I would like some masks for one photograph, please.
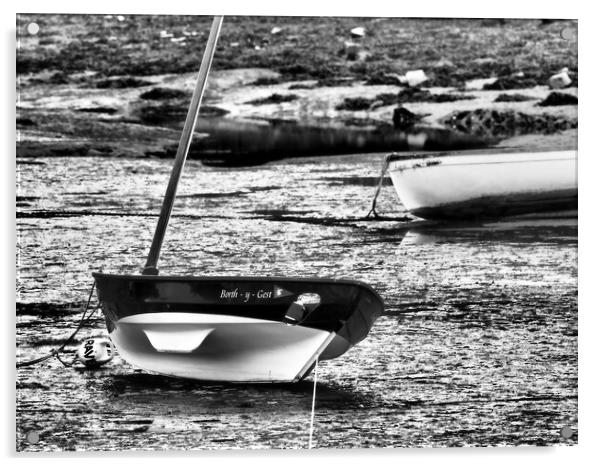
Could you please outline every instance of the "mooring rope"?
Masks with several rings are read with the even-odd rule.
[[[74,332],[67,338],[64,341],[60,346],[51,350],[49,354],[35,359],[16,363],[16,368],[31,366],[45,361],[55,356],[65,367],[71,367],[74,361],[68,362],[61,359],[60,354],[68,343],[69,344],[81,329],[90,319],[95,313],[98,310],[99,306],[93,309],[91,313],[87,316],[86,315],[90,305],[95,288],[95,283],[93,283],[80,321]]]
[[[382,188],[383,181],[392,158],[396,154],[392,153],[385,156],[383,160],[382,168],[380,177],[378,185],[373,199],[371,208],[365,218],[369,218],[371,214],[374,214],[374,217],[378,219],[379,215],[376,210],[377,199],[379,195]]]
[[[312,406],[310,422],[309,443],[308,449],[312,449],[313,426],[314,424],[315,406],[316,392],[317,380],[318,358],[316,358],[314,369],[314,383],[313,387]]]

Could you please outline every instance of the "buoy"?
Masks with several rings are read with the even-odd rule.
[[[99,367],[107,363],[113,359],[115,351],[113,345],[109,339],[105,338],[89,338],[82,343],[78,349],[76,355],[78,360],[83,363],[86,367],[93,368]]]

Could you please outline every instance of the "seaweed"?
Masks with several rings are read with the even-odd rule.
[[[274,93],[269,96],[264,98],[260,98],[246,102],[246,104],[257,105],[273,104],[277,104],[294,101],[298,99],[298,96],[294,94],[286,94],[286,95]]]
[[[127,76],[125,77],[115,77],[111,78],[103,79],[94,83],[94,87],[101,89],[114,89],[133,88],[149,86],[153,84],[152,82],[138,78]]]
[[[534,97],[529,96],[521,94],[499,94],[494,101],[495,102],[521,102],[525,101],[534,100]]]
[[[180,89],[168,88],[157,87],[150,90],[140,95],[140,98],[144,100],[167,100],[185,98],[189,97],[189,93]]]
[[[345,98],[344,101],[336,106],[336,110],[357,111],[366,110],[370,109],[373,103],[374,103],[374,99],[372,99],[361,97],[354,97],[352,98]]]
[[[578,97],[574,95],[565,93],[557,92],[553,91],[544,100],[537,104],[539,106],[553,106],[574,105],[578,105]]]
[[[537,80],[533,78],[525,76],[505,76],[499,78],[491,84],[487,84],[483,86],[483,90],[503,90],[522,89],[534,87],[538,84]]]

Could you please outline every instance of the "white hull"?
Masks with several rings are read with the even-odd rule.
[[[310,369],[318,356],[341,350],[335,347],[347,344],[334,333],[301,326],[292,326],[279,322],[223,315],[168,312],[132,315],[118,320],[110,336],[121,357],[133,365],[157,373],[172,376],[211,381],[248,382],[291,382],[300,380]],[[323,352],[330,346],[329,351]]]
[[[546,152],[441,155],[391,161],[389,170],[393,184],[404,207],[415,215],[426,218],[455,217],[532,212],[543,210],[554,210],[565,205],[576,204],[577,192],[577,150]]]

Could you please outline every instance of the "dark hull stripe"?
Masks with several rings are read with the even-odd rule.
[[[306,316],[300,325],[330,332],[334,331],[352,344],[356,344],[366,336],[377,317],[383,313],[383,301],[373,289],[360,281],[317,279],[289,279],[242,277],[174,277],[94,274],[102,309],[110,332],[117,321],[125,317],[138,314],[180,312],[204,314],[215,314],[284,322],[288,311],[299,295],[305,293],[317,293],[321,299],[320,305]]]

